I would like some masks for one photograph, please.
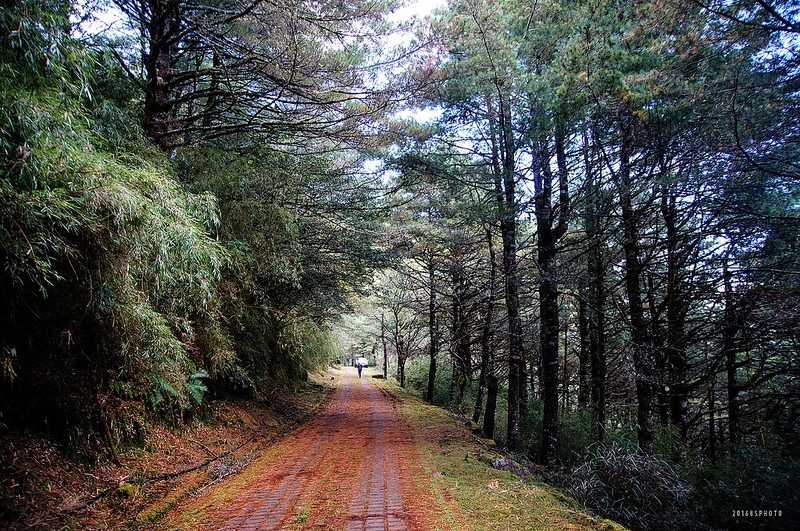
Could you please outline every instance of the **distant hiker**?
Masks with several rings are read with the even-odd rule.
[[[361,357],[356,359],[356,364],[358,371],[359,378],[362,378],[362,371],[364,367],[368,365],[368,360],[365,358]]]

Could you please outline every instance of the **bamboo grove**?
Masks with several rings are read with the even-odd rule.
[[[35,429],[62,440],[84,460],[112,458],[119,447],[141,442],[149,422],[183,423],[213,399],[237,396],[266,399],[271,385],[292,385],[314,369],[345,357],[335,329],[349,328],[353,353],[391,361],[400,383],[467,418],[591,508],[637,529],[749,526],[726,509],[780,509],[787,515],[769,525],[786,527],[797,510],[798,444],[800,325],[800,117],[799,8],[789,1],[454,0],[405,29],[387,18],[398,6],[391,1],[115,0],[89,5],[60,0],[18,0],[0,9],[0,169],[0,290],[0,420],[5,428]],[[423,124],[407,119],[424,109],[436,117]]]
[[[375,179],[361,171],[356,148],[370,149],[368,136],[354,134],[387,101],[364,88],[369,40],[380,33],[381,8],[348,3],[335,12],[315,5],[195,4],[180,2],[120,2],[88,6],[56,1],[13,2],[0,11],[2,30],[2,181],[0,255],[3,264],[0,338],[3,373],[1,420],[7,426],[27,426],[66,440],[75,453],[91,460],[114,454],[116,447],[139,443],[152,416],[177,424],[191,417],[206,397],[243,396],[261,398],[276,385],[290,386],[337,355],[328,325],[385,259],[374,238],[381,215]],[[114,30],[102,30],[110,21],[97,18],[101,8],[110,9]],[[265,72],[262,62],[294,63]]]

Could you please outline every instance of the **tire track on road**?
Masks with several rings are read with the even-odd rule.
[[[335,439],[341,428],[348,419],[348,408],[350,401],[350,382],[345,378],[342,385],[337,391],[333,403],[314,421],[294,438],[302,444],[294,444],[289,455],[276,464],[275,468],[266,471],[255,480],[253,489],[232,502],[230,506],[221,510],[222,517],[214,527],[218,531],[255,531],[278,530],[293,524],[298,518],[297,511],[304,499],[304,495],[310,490],[310,485],[318,476],[321,461],[340,444]]]
[[[408,428],[379,389],[366,379],[357,379],[354,371],[345,368],[342,382],[329,403],[313,421],[283,442],[273,458],[264,461],[264,469],[249,481],[248,490],[227,503],[227,507],[217,508],[211,529],[218,531],[263,531],[308,529],[318,531],[425,531],[424,516],[419,514],[418,500],[414,500],[414,490],[408,458],[412,443]]]
[[[370,384],[363,382],[370,405],[370,425],[369,430],[370,450],[361,468],[355,492],[351,501],[346,531],[408,531],[407,516],[403,510],[400,481],[396,460],[397,445],[410,444],[410,436],[403,437],[404,430],[399,418],[383,395]]]

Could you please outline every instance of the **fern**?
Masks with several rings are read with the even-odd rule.
[[[203,369],[201,369],[189,376],[187,384],[187,391],[192,401],[195,405],[200,405],[204,397],[208,390],[207,386],[203,383],[202,379],[210,378],[208,372]]]

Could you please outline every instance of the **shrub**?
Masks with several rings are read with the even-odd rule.
[[[701,520],[708,527],[739,529],[795,529],[800,515],[800,494],[795,487],[800,481],[800,461],[789,452],[768,444],[760,447],[755,444],[742,447],[719,459],[703,463],[693,474],[693,482],[698,488],[692,504],[697,520]],[[763,517],[741,516],[733,511],[737,509],[741,511],[780,511],[781,516]]]
[[[632,528],[653,530],[674,528],[681,510],[687,505],[692,489],[681,477],[678,471],[664,460],[657,457],[644,455],[631,446],[615,442],[606,446],[598,446],[594,452],[587,457],[586,461],[572,472],[568,492],[589,508],[607,517],[612,518]]]

